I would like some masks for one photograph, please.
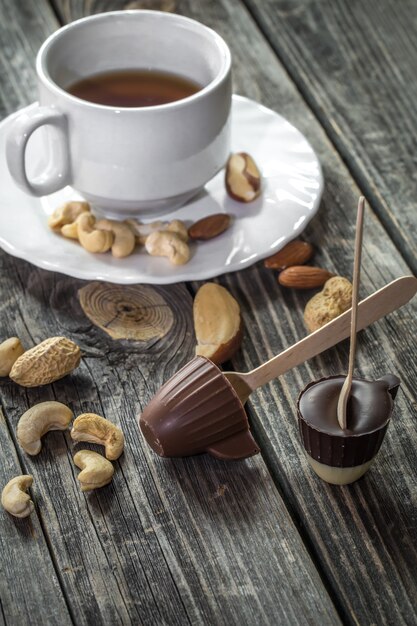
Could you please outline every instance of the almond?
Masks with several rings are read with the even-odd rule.
[[[330,278],[335,275],[332,273],[319,267],[303,266],[292,266],[282,271],[278,277],[278,281],[282,286],[303,289],[308,289],[320,287]]]
[[[209,240],[219,235],[223,232],[230,226],[231,216],[225,213],[217,213],[201,219],[194,223],[188,230],[188,234],[191,239],[198,240]]]
[[[239,305],[230,293],[223,287],[214,283],[205,283],[198,291],[195,297],[193,311],[195,331],[197,339],[196,354],[207,357],[216,364],[220,364],[230,359],[240,346],[242,337],[242,324]]]
[[[293,240],[276,253],[264,260],[264,266],[269,269],[283,270],[288,267],[296,265],[302,265],[312,258],[314,251],[313,247],[310,243],[299,240]]]
[[[253,158],[247,153],[242,152],[240,153],[232,154],[227,162],[226,169],[225,181],[227,193],[235,200],[246,203],[252,201],[259,196],[261,189],[261,174]]]
[[[27,387],[33,387],[47,384],[55,381],[65,376],[78,366],[80,361],[81,355],[80,348],[72,341],[64,337],[53,337],[46,340],[29,350],[23,353],[15,362],[11,370],[9,375],[12,380],[18,384]]]

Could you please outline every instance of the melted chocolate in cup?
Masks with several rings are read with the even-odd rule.
[[[215,457],[225,460],[237,460],[252,456],[260,451],[250,432],[246,412],[235,391],[220,369],[207,358],[198,356],[188,363],[163,385],[139,417],[139,424],[146,441],[157,454],[164,457],[182,457],[206,452]]]
[[[376,381],[353,379],[351,392],[347,406],[347,430],[341,430],[337,418],[337,403],[345,376],[334,376],[310,383],[301,393],[298,402],[298,413],[301,438],[307,454],[308,461],[315,472],[325,481],[334,484],[348,484],[360,478],[369,468],[381,445],[392,414],[393,404],[400,382],[396,376],[389,374]]]

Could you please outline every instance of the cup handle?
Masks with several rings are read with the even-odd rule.
[[[17,185],[30,195],[39,196],[50,194],[69,184],[70,180],[70,166],[67,133],[67,120],[65,115],[51,107],[39,106],[20,115],[15,121],[6,143],[6,159],[9,170]],[[26,171],[25,160],[26,146],[33,132],[44,124],[51,127],[51,137],[53,158],[38,180],[29,181]]]

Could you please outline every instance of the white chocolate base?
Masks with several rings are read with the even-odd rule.
[[[363,464],[351,467],[334,467],[319,462],[306,453],[307,459],[314,472],[322,479],[328,483],[336,485],[346,485],[354,482],[363,476],[370,467],[374,459],[372,459]]]

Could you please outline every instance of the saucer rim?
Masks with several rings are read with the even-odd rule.
[[[6,253],[23,260],[41,269],[50,271],[81,280],[106,282],[123,285],[143,284],[156,285],[167,285],[188,282],[206,280],[226,274],[243,270],[276,253],[291,241],[299,236],[319,210],[324,188],[324,179],[322,167],[317,154],[310,142],[301,131],[284,117],[272,109],[250,98],[233,93],[232,100],[246,102],[260,110],[265,115],[273,115],[278,117],[300,135],[306,143],[315,159],[318,168],[317,177],[318,188],[313,207],[299,226],[293,230],[293,238],[286,237],[283,241],[263,252],[258,253],[248,259],[237,262],[236,266],[215,270],[201,270],[195,273],[186,272],[178,273],[180,267],[189,268],[190,264],[174,267],[175,275],[170,273],[165,276],[151,276],[143,275],[139,280],[137,276],[113,277],[108,269],[103,272],[91,270],[68,269],[57,263],[42,259],[34,258],[25,250],[12,245],[0,235],[0,246]],[[0,131],[16,117],[29,110],[39,105],[36,101],[15,111],[0,121]]]

